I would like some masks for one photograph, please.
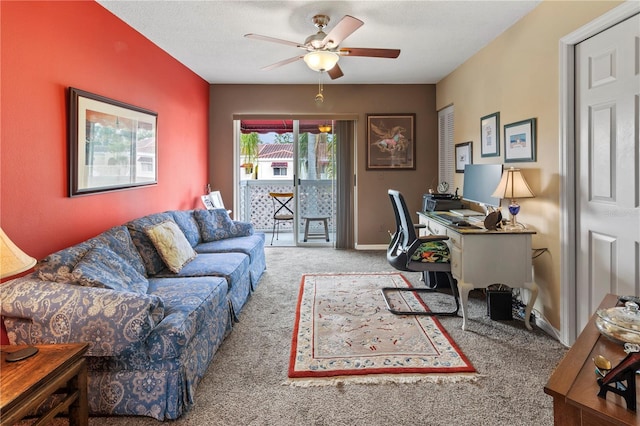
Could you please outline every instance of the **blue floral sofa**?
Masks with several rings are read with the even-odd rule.
[[[39,262],[33,273],[0,285],[2,314],[11,344],[32,344],[88,342],[90,347],[87,353],[89,408],[92,415],[143,415],[161,420],[177,418],[194,403],[194,393],[215,353],[227,335],[265,269],[264,234],[254,232],[251,224],[231,220],[224,209],[210,210],[171,211],[149,215],[110,229],[95,237],[52,254]]]

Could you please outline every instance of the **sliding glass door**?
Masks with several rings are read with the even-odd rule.
[[[282,120],[245,119],[236,121],[238,140],[237,194],[239,219],[252,222],[256,230],[267,233],[267,245],[335,245],[335,233],[338,219],[336,215],[336,163],[334,126],[332,120]],[[274,212],[281,206],[271,197],[271,193],[290,193],[294,195],[288,206],[293,213],[293,220],[281,221],[274,219]]]
[[[297,244],[301,245],[306,244],[331,243],[335,242],[336,205],[335,143],[335,138],[332,121],[319,122],[315,120],[300,120],[296,149],[297,177],[296,194],[299,230],[297,234]]]

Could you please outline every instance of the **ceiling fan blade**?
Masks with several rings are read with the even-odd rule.
[[[341,69],[337,63],[335,66],[328,71],[327,72],[331,79],[333,80],[341,77],[344,75]]]
[[[303,56],[297,56],[287,59],[283,60],[267,66],[263,67],[262,70],[269,70],[297,61],[303,58]]]
[[[366,57],[389,58],[397,58],[400,53],[400,49],[393,49],[371,48],[340,48],[338,53],[343,56],[355,56]]]
[[[330,41],[333,46],[329,46],[330,48],[338,46],[342,41],[350,35],[356,30],[364,24],[364,22],[360,20],[349,15],[345,15],[342,19],[327,35],[322,42],[322,46],[326,46]]]
[[[244,37],[253,39],[258,40],[283,44],[295,47],[304,48],[306,48],[304,46],[299,43],[285,40],[271,37],[257,34],[249,33],[250,34],[245,34]]]

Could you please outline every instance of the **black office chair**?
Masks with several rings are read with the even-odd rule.
[[[388,310],[394,314],[403,315],[456,316],[460,307],[456,283],[452,276],[448,246],[443,242],[449,238],[443,235],[417,236],[415,229],[425,225],[414,225],[412,221],[402,194],[395,190],[387,190],[394,211],[397,227],[387,250],[387,260],[395,268],[401,271],[422,272],[426,287],[410,287],[404,288],[386,287],[381,290]],[[437,278],[443,275],[447,277],[455,303],[455,310],[442,312],[426,311],[404,311],[393,308],[389,298],[391,292],[404,292],[427,293],[437,291]]]

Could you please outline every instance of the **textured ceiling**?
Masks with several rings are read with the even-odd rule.
[[[295,47],[244,38],[244,34],[253,33],[301,43],[317,31],[311,22],[313,16],[320,13],[329,15],[331,20],[325,32],[329,32],[344,15],[351,15],[363,21],[364,25],[342,42],[340,47],[383,48],[402,49],[398,59],[342,57],[339,63],[344,75],[330,84],[431,84],[439,81],[538,5],[539,1],[332,1],[152,1],[97,0],[102,5],[211,84],[313,84],[318,82],[318,74],[299,61],[268,71],[260,68],[305,52]]]

